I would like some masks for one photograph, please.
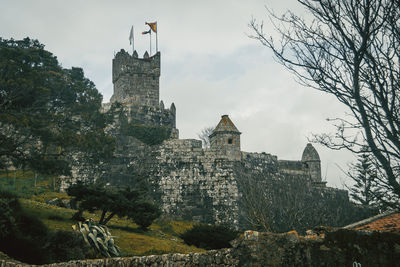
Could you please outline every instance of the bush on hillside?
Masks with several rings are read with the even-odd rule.
[[[154,126],[134,123],[132,122],[128,122],[126,117],[120,117],[121,131],[124,135],[131,136],[150,146],[157,145],[161,144],[163,141],[168,139],[171,135],[171,128],[163,126]]]
[[[153,221],[161,215],[161,212],[158,206],[153,202],[149,200],[143,199],[136,201],[136,207],[134,212],[131,217],[134,222],[138,225],[139,225],[142,230],[146,230],[153,222]]]
[[[127,217],[132,220],[144,230],[151,225],[154,220],[160,216],[160,211],[158,205],[152,201],[149,195],[148,189],[139,186],[134,189],[128,187],[124,188],[107,188],[104,184],[99,182],[93,183],[88,183],[81,181],[77,181],[76,183],[71,185],[67,190],[68,195],[72,197],[74,202],[78,203],[79,208],[78,212],[74,214],[73,219],[82,219],[83,210],[88,210],[89,212],[93,212],[97,210],[101,211],[101,217],[98,224],[106,225],[115,215],[119,217]]]
[[[225,226],[215,225],[205,225],[201,224],[195,226],[191,229],[182,234],[181,237],[188,245],[193,245],[200,248],[209,249],[216,249],[227,248],[231,247],[229,242],[237,236],[238,232],[229,228]]]
[[[94,258],[99,256],[87,245],[81,235],[71,231],[64,231],[61,230],[57,231],[53,231],[48,234],[47,240],[47,244],[44,248],[48,253],[47,263],[64,262],[72,260],[76,260],[88,258]]]
[[[37,218],[21,208],[18,198],[13,194],[2,189],[0,192],[0,250],[15,259],[26,263],[35,264],[41,264],[50,263],[58,261],[67,261],[73,259],[84,259],[89,250],[81,237],[77,236],[72,232],[61,231],[55,232],[50,232],[46,226]]]
[[[2,190],[0,193],[0,222],[1,220],[0,250],[13,258],[24,262],[33,263],[45,263],[46,253],[42,252],[39,244],[44,244],[48,231],[44,224],[38,219],[28,214],[22,210],[20,204],[16,195],[12,193]]]
[[[13,210],[17,212],[21,211],[21,207],[19,201],[18,202],[18,197],[15,193],[2,189],[0,189],[0,199],[8,203],[8,206]]]
[[[0,239],[4,238],[4,237],[8,236],[14,232],[16,227],[14,215],[13,217],[13,211],[10,206],[7,200],[3,199],[0,199]]]

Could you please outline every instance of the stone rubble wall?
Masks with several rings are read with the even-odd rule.
[[[102,266],[106,267],[129,266],[156,266],[165,267],[196,266],[207,267],[224,266],[279,267],[283,266],[314,267],[360,266],[364,267],[375,266],[397,266],[400,261],[400,233],[394,233],[364,232],[340,229],[332,231],[323,228],[311,232],[306,236],[299,236],[295,231],[279,234],[251,231],[246,231],[231,243],[233,247],[229,249],[213,250],[201,253],[154,255],[141,257],[115,258],[73,261],[43,265],[49,267],[61,267]],[[36,266],[5,260],[0,260],[0,267],[29,266]]]
[[[42,265],[48,267],[80,267],[84,266],[99,267],[129,266],[133,267],[142,266],[158,266],[162,267],[187,266],[202,266],[206,267],[210,266],[238,266],[239,262],[231,254],[231,249],[223,249],[219,250],[213,250],[202,253],[178,254],[150,255],[152,256],[135,257],[99,259],[87,260],[79,260],[62,263],[57,263]],[[37,266],[20,263],[12,262],[4,260],[0,260],[0,267]]]

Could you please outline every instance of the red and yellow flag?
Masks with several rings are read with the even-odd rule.
[[[154,22],[150,23],[146,22],[145,24],[149,26],[153,32],[157,33],[157,22]]]

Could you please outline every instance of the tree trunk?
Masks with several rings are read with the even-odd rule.
[[[113,218],[111,217],[115,217],[113,216],[117,213],[113,212],[104,220],[103,226],[104,225],[105,225]]]

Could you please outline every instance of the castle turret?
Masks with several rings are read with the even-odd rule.
[[[160,66],[160,52],[158,52],[153,56],[149,57],[148,53],[146,52],[143,58],[138,58],[136,51],[131,55],[123,49],[114,56],[112,67],[112,72],[114,88],[114,93],[111,99],[111,102],[116,102],[149,106],[159,106],[159,88]]]
[[[315,148],[313,147],[311,143],[308,143],[303,152],[302,157],[302,162],[304,162],[307,166],[308,167],[311,178],[314,183],[322,183],[321,176],[321,163],[319,155]]]
[[[222,115],[221,119],[217,126],[209,137],[210,139],[210,147],[221,152],[229,157],[236,159],[240,159],[241,152],[240,151],[240,135],[241,133],[236,127],[227,115]]]

